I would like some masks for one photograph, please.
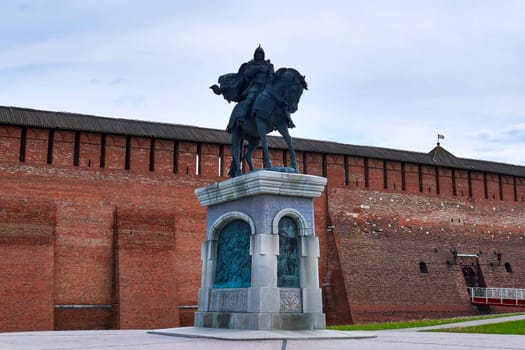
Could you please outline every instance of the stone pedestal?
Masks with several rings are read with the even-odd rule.
[[[322,299],[318,273],[319,241],[315,236],[313,198],[319,197],[326,184],[326,178],[308,175],[267,171],[261,170],[198,189],[195,192],[202,206],[208,206],[206,239],[201,248],[202,270],[201,287],[199,291],[199,308],[195,315],[195,326],[202,327],[268,330],[272,329],[309,330],[325,328],[325,316],[322,312]]]

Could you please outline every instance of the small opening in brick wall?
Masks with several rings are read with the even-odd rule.
[[[100,154],[99,167],[101,168],[105,168],[105,161],[106,143],[106,135],[104,134],[103,133],[101,137]]]
[[[48,141],[47,160],[47,164],[52,164],[53,156],[54,135],[54,129],[49,129],[48,136]]]
[[[130,165],[131,147],[131,136],[127,136],[126,138],[125,155],[125,162],[124,166],[125,170],[129,170],[130,169]]]
[[[505,262],[504,266],[506,271],[506,272],[511,273],[512,273],[512,268],[509,262]]]
[[[78,166],[79,165],[80,147],[80,131],[76,131],[75,134],[74,144],[73,159],[73,164],[74,166]]]
[[[21,132],[20,144],[19,157],[19,161],[21,162],[25,162],[26,145],[27,135],[27,129],[26,127],[22,127]]]
[[[428,273],[428,269],[426,263],[422,261],[420,262],[419,263],[419,268],[421,273]]]

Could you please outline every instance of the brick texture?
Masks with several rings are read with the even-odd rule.
[[[336,238],[353,321],[357,323],[473,314],[479,311],[468,302],[467,285],[461,268],[479,264],[486,287],[522,288],[525,280],[525,263],[519,252],[525,245],[525,233],[522,226],[525,209],[522,205],[501,202],[496,205],[487,201],[419,195],[364,191],[347,192],[342,189],[331,190],[330,212],[334,220]],[[454,249],[458,254],[477,255],[479,258],[453,258]],[[512,265],[513,272],[509,274],[504,267],[505,261]],[[428,269],[427,273],[420,272],[420,263],[424,263]],[[497,262],[497,252],[502,254],[502,262]]]
[[[117,320],[119,328],[125,329],[140,328],[168,328],[178,324],[178,309],[175,267],[173,263],[175,255],[174,218],[170,212],[153,209],[117,209],[117,217],[116,230],[118,253],[116,265],[117,269],[117,291],[118,299]]]
[[[199,206],[193,189],[226,179],[231,157],[230,145],[140,137],[5,126],[0,126],[0,309],[0,331],[67,329],[154,328],[192,325],[201,273],[200,247],[205,238],[206,210]],[[487,287],[525,288],[525,259],[522,253],[525,246],[525,178],[457,169],[346,155],[298,152],[297,161],[304,173],[328,177],[327,189],[314,201],[316,233],[320,241],[319,271],[324,307],[329,323],[356,323],[440,316],[472,315],[481,311],[469,304],[463,268],[478,268]],[[272,148],[271,155],[274,165],[289,165],[289,152]],[[254,163],[259,168],[262,163],[261,150],[254,153]],[[454,258],[453,250],[460,254],[475,254],[477,258]],[[505,263],[512,265],[512,272],[506,272]],[[498,313],[509,308],[491,308]],[[421,272],[421,262],[428,272]]]
[[[0,311],[0,330],[5,331],[53,330],[53,276],[54,270],[53,257],[54,251],[53,247],[55,226],[55,208],[52,202],[32,200],[0,199]]]

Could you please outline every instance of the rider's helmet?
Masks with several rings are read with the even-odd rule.
[[[256,49],[254,53],[254,60],[258,61],[259,60],[264,60],[265,56],[265,53],[261,46],[259,45]]]

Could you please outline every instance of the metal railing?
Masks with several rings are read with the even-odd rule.
[[[499,305],[518,306],[525,306],[525,289],[501,288],[491,288],[469,287],[468,289],[470,298],[472,303],[477,304]]]

